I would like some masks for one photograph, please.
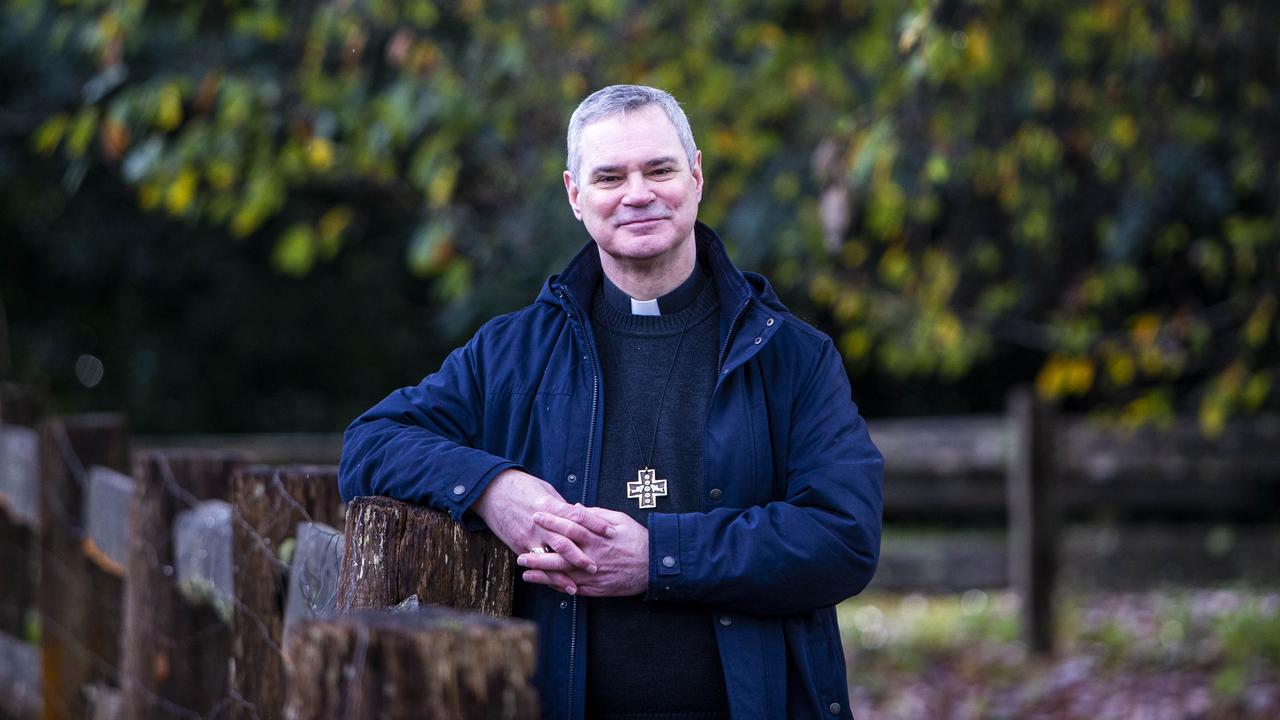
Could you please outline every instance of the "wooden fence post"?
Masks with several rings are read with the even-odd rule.
[[[1053,651],[1053,594],[1056,571],[1059,522],[1055,501],[1056,449],[1059,432],[1056,412],[1037,398],[1031,388],[1024,386],[1013,390],[1007,401],[1013,443],[1007,475],[1009,576],[1011,585],[1021,600],[1020,622],[1023,641],[1033,653],[1047,654]]]
[[[235,605],[232,628],[232,691],[241,705],[234,715],[272,720],[283,716],[285,669],[282,632],[284,619],[286,564],[280,556],[283,543],[295,536],[298,522],[320,522],[336,527],[342,526],[344,509],[337,483],[337,467],[328,466],[253,466],[234,473],[232,487],[232,527]]]
[[[34,430],[43,411],[39,394],[32,389],[8,383],[0,383],[0,472],[5,478],[0,483],[0,555],[7,559],[0,565],[0,631],[18,639],[24,638],[27,612],[35,607],[36,567],[34,513],[30,497],[9,497],[5,492],[10,482],[15,486],[30,484],[28,492],[38,487],[36,475],[39,437]]]
[[[231,642],[230,629],[211,605],[191,603],[179,593],[174,527],[177,514],[204,500],[230,500],[232,473],[248,462],[243,454],[200,450],[165,450],[140,453],[135,465],[136,490],[132,498],[125,593],[124,633],[122,639],[122,718],[209,717],[228,696],[228,669]]]
[[[382,497],[363,497],[353,500],[347,514],[344,556],[339,581],[338,608],[387,608],[416,593],[421,603],[478,611],[493,616],[510,616],[514,594],[514,555],[489,531],[468,532],[443,512]]]
[[[95,682],[116,683],[121,612],[122,580],[86,556],[83,542],[86,538],[82,502],[91,466],[102,466],[120,473],[128,473],[128,435],[124,416],[116,414],[92,414],[53,419],[41,424],[41,482],[39,494],[39,542],[40,576],[38,597],[41,625],[41,647],[42,689],[45,720],[66,718],[76,720],[91,716],[84,686]]]
[[[334,618],[305,621],[289,640],[291,663],[286,717],[290,720],[408,720],[413,719],[454,720],[490,718],[533,719],[539,714],[537,695],[531,683],[535,662],[535,630],[531,622],[508,619],[497,619],[438,608],[423,608],[417,611],[397,612],[358,611]]]

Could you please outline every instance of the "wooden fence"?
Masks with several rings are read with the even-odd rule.
[[[34,393],[0,384],[0,623],[0,718],[410,718],[535,717],[538,705],[532,686],[534,635],[531,623],[510,619],[515,559],[490,533],[463,533],[444,514],[379,498],[361,499],[348,510],[338,495],[336,466],[252,464],[249,454],[233,450],[164,448],[134,450],[122,415],[41,418]],[[411,596],[415,608],[388,616],[385,609]],[[484,613],[450,614],[441,605]]]

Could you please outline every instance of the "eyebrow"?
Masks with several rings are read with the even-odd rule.
[[[678,163],[678,159],[673,156],[664,156],[646,161],[643,165],[644,168],[650,168],[668,164],[674,164]],[[624,168],[620,165],[605,165],[592,168],[588,177],[594,177],[601,174],[617,173]]]

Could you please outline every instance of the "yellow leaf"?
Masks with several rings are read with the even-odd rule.
[[[1131,327],[1131,336],[1135,345],[1144,346],[1153,344],[1157,337],[1161,321],[1157,315],[1150,313],[1144,313],[1134,318]]]
[[[846,332],[842,337],[841,348],[846,358],[853,359],[860,359],[866,357],[871,347],[871,339],[869,334],[865,328],[856,328]]]
[[[953,315],[947,314],[942,317],[937,323],[934,328],[934,334],[940,346],[944,351],[954,349],[961,339],[962,331],[962,327],[958,321]]]
[[[967,57],[973,71],[980,72],[986,69],[991,64],[991,46],[989,34],[985,26],[978,24],[971,24],[966,31],[967,38],[966,51]]]
[[[437,209],[446,205],[451,198],[456,185],[456,181],[459,169],[459,162],[451,161],[439,170],[432,178],[428,185],[427,194],[430,207]]]
[[[180,90],[176,84],[168,83],[160,90],[158,99],[155,123],[161,129],[167,131],[173,130],[181,124],[183,117],[182,99]]]
[[[322,137],[315,137],[308,143],[306,153],[308,165],[315,170],[324,171],[332,168],[334,157],[334,150],[332,144],[326,139]]]
[[[237,211],[233,216],[230,227],[233,236],[239,238],[244,238],[256,230],[262,219],[260,213],[251,206],[247,205]]]
[[[216,189],[223,190],[231,186],[236,181],[236,173],[235,166],[228,162],[223,160],[215,160],[211,162],[206,170],[206,177],[210,185]]]
[[[1108,376],[1115,385],[1120,386],[1128,386],[1133,380],[1135,373],[1135,365],[1131,357],[1126,354],[1116,354],[1109,357],[1106,365]]]
[[[1270,374],[1264,371],[1252,375],[1241,393],[1241,400],[1245,407],[1252,410],[1257,409],[1266,399],[1270,392],[1271,386],[1271,379]]]
[[[1035,382],[1037,393],[1043,400],[1054,400],[1064,395],[1065,385],[1065,375],[1063,363],[1058,356],[1051,356],[1039,372]]]
[[[1209,398],[1201,404],[1199,412],[1199,423],[1201,431],[1207,436],[1214,437],[1220,435],[1225,425],[1226,411],[1222,404],[1214,398]]]
[[[87,149],[93,137],[98,125],[98,110],[95,106],[82,111],[77,115],[76,119],[69,129],[66,140],[66,152],[73,157],[78,157],[83,155]]]
[[[46,155],[50,154],[56,149],[67,129],[69,122],[68,117],[64,114],[58,114],[44,122],[35,132],[32,137],[32,143],[36,152]]]
[[[350,224],[353,216],[351,209],[346,206],[338,206],[325,213],[318,222],[318,249],[321,256],[326,259],[331,259],[336,255],[339,248],[342,235]]]
[[[910,260],[906,253],[900,248],[894,247],[884,253],[878,266],[878,274],[887,285],[899,287],[905,282],[906,276],[910,269]]]
[[[1085,358],[1074,358],[1067,363],[1065,374],[1065,383],[1068,394],[1082,395],[1088,392],[1092,385],[1095,372],[1093,363]]]
[[[1109,133],[1111,140],[1121,147],[1126,148],[1130,147],[1136,142],[1138,135],[1138,130],[1137,125],[1132,116],[1125,114],[1114,119],[1111,123]]]
[[[1269,334],[1276,307],[1276,301],[1274,296],[1266,295],[1258,302],[1257,306],[1246,322],[1244,333],[1246,343],[1252,347],[1257,348],[1265,343]]]
[[[276,245],[273,256],[274,264],[280,271],[290,275],[297,276],[305,275],[314,264],[315,252],[312,229],[304,224],[299,223],[290,227]]]
[[[175,216],[180,216],[185,212],[194,198],[197,185],[196,175],[190,168],[184,168],[170,185],[165,194],[165,201],[166,209]]]

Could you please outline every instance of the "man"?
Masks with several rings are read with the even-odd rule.
[[[701,159],[682,109],[668,93],[641,86],[611,86],[586,98],[570,119],[565,184],[570,206],[592,239],[562,273],[549,279],[533,305],[491,321],[419,385],[397,391],[355,421],[346,433],[340,480],[343,497],[383,494],[445,510],[470,527],[487,526],[517,554],[523,580],[516,597],[516,614],[536,621],[539,631],[538,685],[545,718],[757,718],[850,717],[844,661],[833,606],[864,588],[876,568],[880,538],[882,461],[856,411],[842,363],[829,338],[789,314],[762,277],[735,269],[715,233],[695,220],[703,186]]]

